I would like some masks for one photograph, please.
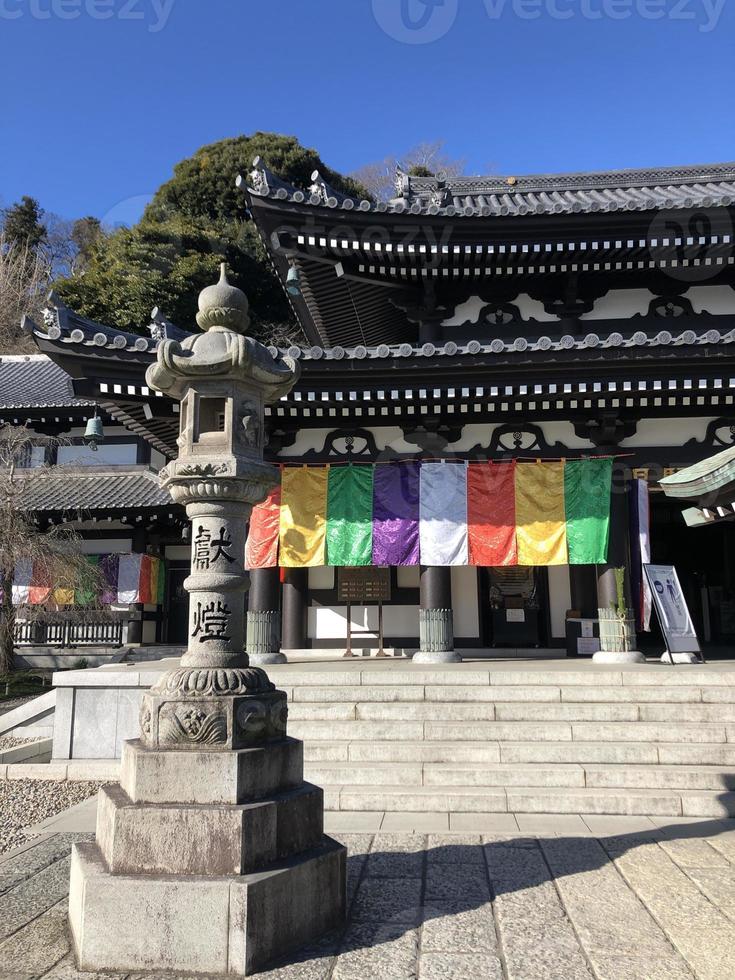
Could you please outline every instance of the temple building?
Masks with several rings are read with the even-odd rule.
[[[308,343],[282,352],[300,365],[300,381],[266,415],[267,459],[281,467],[281,490],[311,512],[296,519],[280,497],[281,533],[268,559],[252,561],[249,614],[252,642],[263,652],[345,649],[348,614],[357,634],[351,644],[375,649],[379,618],[387,648],[469,656],[496,647],[517,651],[566,647],[570,619],[591,621],[617,601],[615,568],[626,568],[625,602],[637,611],[642,539],[656,562],[675,564],[704,644],[730,642],[735,632],[732,524],[688,528],[678,500],[661,492],[658,481],[735,444],[735,164],[566,175],[419,178],[398,173],[395,197],[388,203],[354,200],[335,192],[316,172],[309,188],[290,187],[258,159],[238,183]],[[183,582],[191,553],[183,513],[156,488],[154,472],[175,454],[179,405],[146,387],[145,374],[162,339],[180,340],[194,324],[172,325],[158,312],[145,335],[129,334],[89,321],[53,300],[42,324],[27,324],[43,357],[0,361],[0,389],[13,371],[28,373],[21,386],[34,400],[0,398],[2,417],[71,433],[82,448],[85,423],[98,407],[106,438],[92,467],[87,453],[75,472],[61,476],[75,487],[38,502],[38,520],[73,520],[97,553],[145,553],[164,562],[166,589],[131,602],[127,642],[182,643],[187,633]],[[365,535],[355,565],[330,560],[332,472],[349,470],[370,473],[373,510],[360,519]],[[604,548],[571,546],[585,515],[572,514],[572,479],[582,493],[588,472],[571,464],[608,461],[611,492],[604,524]],[[512,482],[488,492],[486,522],[513,539],[497,564],[473,540],[471,475],[486,463],[515,465]],[[378,487],[395,477],[420,545],[407,547],[406,514],[384,515]],[[432,478],[440,482],[438,513],[429,515],[419,497]],[[457,535],[453,554],[435,548],[428,525],[434,518],[444,538]],[[381,550],[375,543],[393,519],[400,550]],[[304,504],[308,479],[322,505]],[[358,475],[341,500],[360,489]],[[592,652],[583,642],[571,652]]]

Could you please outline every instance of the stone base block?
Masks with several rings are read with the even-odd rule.
[[[319,847],[253,874],[234,877],[192,878],[110,875],[96,844],[76,844],[73,848],[69,900],[69,920],[79,970],[92,972],[165,971],[184,974],[199,973],[249,975],[273,959],[312,940],[345,921],[346,848],[325,837]]]
[[[123,744],[120,785],[130,799],[137,803],[181,804],[234,804],[250,802],[300,787],[303,780],[303,744],[296,739],[285,738],[268,742],[256,747],[226,752],[217,751],[157,750],[146,747],[138,740],[127,741]]]
[[[133,802],[119,786],[106,786],[100,791],[96,840],[109,870],[115,874],[203,875],[243,875],[293,854],[316,847],[323,837],[323,791],[305,782],[299,789],[254,803],[234,806],[141,804]]]
[[[271,652],[267,653],[248,653],[248,658],[251,666],[261,667],[276,664],[284,664],[288,662],[286,656],[280,652]]]
[[[413,655],[412,662],[415,663],[431,664],[438,663],[457,663],[462,662],[462,657],[454,651],[419,651]]]
[[[593,661],[597,663],[608,664],[618,664],[637,663],[644,664],[647,662],[645,657],[640,651],[624,651],[620,652],[598,651],[593,656]]]
[[[677,664],[700,664],[701,662],[700,658],[697,654],[690,652],[677,652],[672,655],[669,651],[665,651],[661,657],[661,663],[671,665],[672,663]]]

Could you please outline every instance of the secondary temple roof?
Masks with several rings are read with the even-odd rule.
[[[514,216],[678,209],[728,207],[735,203],[735,163],[667,168],[633,169],[592,173],[547,174],[519,176],[487,176],[417,177],[398,171],[396,178],[396,196],[387,203],[355,199],[339,193],[325,182],[317,170],[313,173],[311,186],[304,191],[289,184],[270,172],[260,158],[256,158],[249,179],[249,189],[253,195],[315,206],[382,213],[402,213],[467,217]]]

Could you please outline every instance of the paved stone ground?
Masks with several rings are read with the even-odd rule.
[[[735,830],[718,821],[687,822],[661,819],[659,827],[606,836],[508,835],[338,834],[349,849],[349,918],[346,929],[260,974],[261,980],[502,980],[731,980],[735,975]],[[5,980],[98,980],[96,975],[75,971],[65,926],[70,843],[91,837],[81,833],[48,833],[0,861],[0,979]]]

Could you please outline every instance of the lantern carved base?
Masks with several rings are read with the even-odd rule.
[[[142,739],[124,743],[120,785],[104,787],[99,796],[96,842],[75,845],[72,860],[69,915],[79,970],[92,972],[167,971],[178,974],[207,973],[246,975],[342,923],[345,914],[346,848],[323,835],[323,791],[303,781],[303,744],[286,736],[286,694],[276,690],[262,671],[244,668],[236,671],[179,671],[170,673],[144,699],[141,711]],[[242,683],[247,676],[251,693],[217,696],[212,687]],[[202,693],[185,693],[201,683]]]

